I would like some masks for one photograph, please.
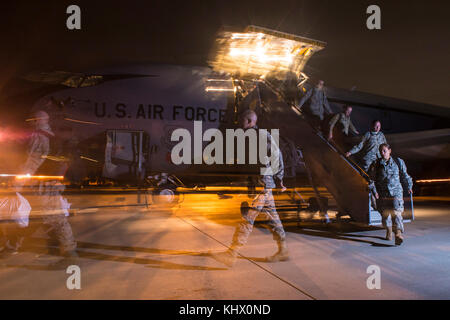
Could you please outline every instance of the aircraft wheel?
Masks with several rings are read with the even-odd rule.
[[[171,207],[176,205],[179,201],[179,194],[176,190],[176,186],[168,184],[169,185],[163,185],[154,190],[152,194],[152,199],[154,204],[164,206]]]

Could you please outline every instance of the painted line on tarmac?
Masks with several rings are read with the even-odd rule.
[[[282,278],[273,272],[264,267],[239,253],[238,254],[239,256],[250,262],[271,275],[276,278],[295,289],[304,295],[313,300],[317,300],[318,299],[309,294],[303,290],[296,286],[290,282]],[[208,237],[229,249],[231,249],[231,248],[217,239],[205,232],[200,229],[193,224],[186,220],[180,217],[177,217],[177,218],[190,225],[197,230]]]

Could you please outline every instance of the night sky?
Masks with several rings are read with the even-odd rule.
[[[207,55],[218,29],[224,25],[243,27],[252,24],[328,42],[327,47],[310,60],[305,71],[314,79],[324,79],[327,85],[343,88],[351,88],[355,86],[356,90],[450,107],[449,91],[450,59],[450,6],[448,1],[328,1],[309,0],[287,1],[188,1],[61,1],[11,1],[0,4],[1,20],[0,87],[12,75],[33,70],[49,71],[53,70],[84,71],[100,67],[149,62],[205,65]],[[74,3],[81,7],[82,30],[71,31],[66,28],[66,7]],[[370,31],[366,27],[366,7],[371,4],[378,4],[381,8],[381,30]]]

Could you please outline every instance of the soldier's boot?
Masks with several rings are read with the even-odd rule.
[[[277,241],[278,249],[278,251],[273,255],[266,258],[267,263],[268,262],[272,262],[285,261],[289,260],[289,253],[285,239],[281,241]]]
[[[386,235],[385,240],[390,241],[392,240],[392,235],[393,233],[391,225],[390,227],[386,227]]]
[[[215,253],[211,253],[211,257],[216,260],[224,264],[229,267],[232,267],[236,261],[238,253],[235,249],[232,248],[226,251]]]
[[[4,249],[0,251],[0,259],[5,259],[18,254],[18,251],[13,249],[5,248]]]
[[[11,256],[16,255],[19,253],[19,247],[17,243],[15,244],[11,244],[9,240],[8,240],[4,246],[0,249],[0,259],[7,258]]]
[[[395,233],[395,244],[397,245],[401,245],[403,243],[404,239],[402,233],[402,231],[398,229],[397,229]]]

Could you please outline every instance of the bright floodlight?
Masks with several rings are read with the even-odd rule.
[[[209,63],[215,71],[228,73],[242,77],[249,77],[256,78],[263,77],[270,73],[277,75],[284,75],[289,72],[295,73],[299,78],[303,69],[309,58],[316,52],[324,48],[326,43],[319,41],[255,26],[249,26],[243,32],[221,31],[216,40],[215,47],[210,57]]]

